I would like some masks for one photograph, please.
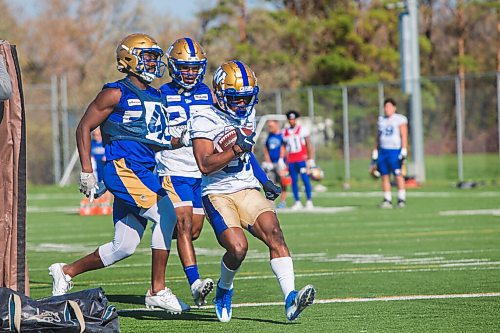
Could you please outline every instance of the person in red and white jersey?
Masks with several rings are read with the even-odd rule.
[[[305,187],[306,197],[306,208],[311,209],[314,207],[312,201],[312,189],[310,180],[308,170],[316,166],[313,156],[313,150],[310,138],[310,134],[308,129],[298,124],[296,119],[300,117],[299,111],[291,110],[286,113],[289,125],[283,131],[283,143],[286,148],[288,169],[292,180],[292,189],[295,203],[292,207],[294,210],[303,208],[302,204],[300,200],[298,179],[299,173]],[[281,169],[286,167],[284,160],[284,152],[282,152],[278,163]]]

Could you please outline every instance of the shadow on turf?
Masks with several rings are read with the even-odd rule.
[[[192,311],[178,315],[173,315],[161,310],[118,310],[119,317],[128,317],[140,320],[191,320],[211,322],[218,322],[216,315],[211,310],[209,313],[204,309],[202,313],[197,310]],[[270,320],[235,316],[231,318],[235,320],[254,321],[264,323],[276,324],[281,325],[289,325],[293,323]]]
[[[184,313],[177,315],[170,314],[165,311],[159,310],[118,310],[118,315],[121,317],[128,317],[133,318],[139,320],[160,320],[158,319],[167,320],[185,320],[208,321],[213,321],[218,319],[215,316],[215,315],[203,313],[192,312]]]
[[[145,296],[143,295],[118,295],[115,294],[111,295],[106,295],[106,296],[110,302],[115,302],[133,304],[137,304],[144,305],[145,303]]]
[[[161,310],[118,310],[118,314],[122,317],[129,317],[141,320],[153,320],[157,319],[172,320],[188,320],[211,321],[219,321],[212,310],[198,310],[194,307],[192,311],[178,315],[173,315]],[[107,295],[108,300],[111,302],[144,305],[144,296],[134,295],[118,295]],[[295,323],[285,322],[263,319],[233,316],[233,319],[275,324],[288,325]]]

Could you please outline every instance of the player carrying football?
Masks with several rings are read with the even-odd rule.
[[[257,102],[259,89],[255,75],[249,67],[240,61],[235,60],[224,63],[216,70],[213,80],[213,87],[218,105],[205,112],[199,112],[194,116],[190,133],[193,144],[193,149],[197,164],[202,174],[202,200],[207,216],[219,242],[226,250],[221,262],[221,271],[214,300],[217,317],[222,322],[230,321],[232,312],[231,307],[234,277],[247,253],[248,245],[243,228],[265,243],[269,247],[271,267],[281,287],[285,300],[286,316],[288,320],[295,320],[305,308],[314,302],[315,292],[313,286],[308,285],[296,292],[292,258],[286,244],[275,212],[271,202],[265,199],[259,192],[259,183],[253,172],[253,165],[250,160],[254,143],[252,139],[255,126],[255,114],[252,109]],[[221,137],[234,139],[234,144],[227,146],[220,142]],[[223,149],[214,149],[223,145]]]

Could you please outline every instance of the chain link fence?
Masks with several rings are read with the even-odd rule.
[[[478,75],[468,75],[463,80],[466,88],[462,91],[459,77],[421,78],[424,145],[427,182],[473,180],[500,181],[499,89],[500,73]],[[376,125],[378,115],[383,113],[383,100],[390,96],[398,102],[398,112],[407,116],[411,121],[409,96],[401,91],[400,82],[375,82],[377,83],[342,86],[317,86],[291,90],[264,91],[259,95],[258,116],[282,114],[291,109],[299,111],[303,116],[300,121],[310,127],[317,160],[329,170],[333,170],[333,180],[343,183],[357,184],[366,180],[370,153],[374,146],[377,129]],[[31,183],[58,183],[66,169],[71,166],[71,158],[76,146],[74,133],[78,121],[89,102],[75,91],[67,88],[64,77],[54,77],[49,84],[25,85],[28,139],[28,172]],[[256,146],[257,157],[262,156],[262,147],[266,136],[264,130]],[[412,142],[410,135],[408,175],[412,174],[411,154]],[[77,165],[70,180],[76,183]]]
[[[425,164],[428,182],[451,182],[471,180],[496,183],[500,181],[499,91],[500,73],[494,74],[470,75],[463,77],[465,97],[460,87],[460,78],[455,76],[434,78],[421,78]],[[400,82],[380,82],[371,84],[304,88],[296,91],[283,90],[260,95],[259,114],[284,113],[290,109],[299,110],[303,116],[302,121],[312,129],[312,137],[316,152],[316,159],[330,166],[328,170],[334,170],[336,180],[345,183],[355,183],[367,180],[367,168],[377,133],[376,123],[379,114],[383,114],[383,100],[388,97],[394,98],[398,104],[398,112],[407,115],[411,134],[410,96],[401,91]],[[407,174],[413,175],[411,154],[412,141],[410,136],[410,156]]]

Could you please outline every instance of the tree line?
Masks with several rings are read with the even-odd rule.
[[[244,0],[218,0],[210,3],[199,1],[200,7],[195,17],[186,21],[150,7],[147,2],[127,0],[88,0],[84,1],[60,0],[40,0],[36,2],[36,15],[29,15],[23,5],[17,7],[6,0],[1,0],[0,38],[17,45],[24,83],[29,84],[50,82],[51,75],[66,75],[68,79],[69,106],[82,111],[105,83],[121,76],[115,69],[115,49],[118,42],[127,34],[140,31],[153,35],[165,50],[177,38],[190,35],[203,45],[209,58],[207,81],[217,66],[226,60],[238,58],[248,63],[257,74],[261,90],[268,91],[281,88],[294,89],[309,86],[398,80],[400,76],[400,65],[398,17],[403,9],[394,5],[397,1],[369,0],[261,0],[258,7]],[[434,76],[494,72],[500,70],[500,48],[498,44],[500,3],[496,1],[464,0],[420,0],[419,5],[419,39],[422,76]],[[43,122],[36,120],[36,127],[28,125],[28,136],[31,131],[47,134]],[[30,154],[41,154],[34,148],[27,147]],[[157,85],[169,81],[167,74]]]

